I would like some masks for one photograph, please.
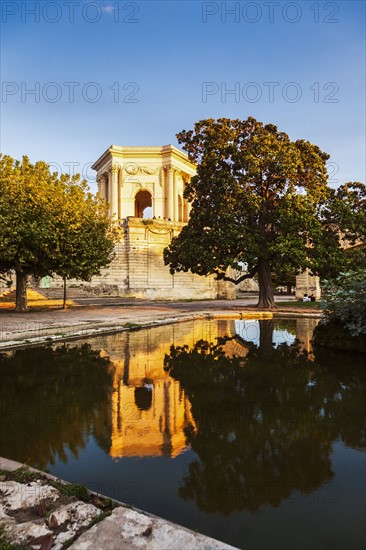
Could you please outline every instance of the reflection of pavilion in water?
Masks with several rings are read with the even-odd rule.
[[[192,347],[200,338],[215,343],[217,336],[234,335],[234,321],[225,321],[214,323],[207,321],[198,321],[152,328],[148,330],[133,332],[126,332],[103,339],[106,351],[115,368],[113,387],[111,444],[109,454],[114,458],[137,456],[166,456],[175,457],[186,450],[185,427],[194,426],[190,404],[179,383],[171,378],[164,370],[164,355],[169,354],[171,345]]]
[[[209,321],[197,321],[152,328],[148,330],[127,332],[94,340],[94,344],[101,344],[115,367],[112,401],[110,442],[109,453],[112,458],[130,457],[163,456],[175,457],[186,450],[185,428],[195,426],[189,401],[178,381],[172,379],[164,370],[164,355],[170,353],[170,345],[180,346],[187,345],[191,348],[200,339],[215,343],[218,337],[235,336],[235,320],[220,320],[215,322]],[[313,326],[309,326],[309,320],[299,319],[296,323],[296,331],[300,339],[301,347],[309,351],[309,335],[312,331]],[[236,355],[244,357],[248,353],[248,349],[243,342],[234,339],[227,342],[224,347],[226,354],[230,356]]]

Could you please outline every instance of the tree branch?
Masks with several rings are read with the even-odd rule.
[[[258,266],[255,266],[251,271],[243,275],[237,279],[232,278],[225,275],[221,273],[215,271],[216,276],[217,280],[222,280],[234,283],[234,284],[238,284],[244,280],[249,279],[254,277],[254,276],[258,271]]]

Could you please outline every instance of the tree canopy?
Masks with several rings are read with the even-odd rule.
[[[55,274],[63,277],[90,280],[92,276],[99,274],[101,268],[108,265],[114,256],[114,242],[116,238],[116,230],[111,226],[105,202],[91,194],[85,181],[80,181],[79,174],[71,178],[67,174],[59,177],[57,173],[51,173],[48,165],[44,162],[31,163],[26,156],[20,162],[7,155],[0,155],[0,162],[0,272],[15,270],[17,277],[17,310],[26,310],[26,277],[31,274],[39,277]]]
[[[319,275],[338,272],[347,260],[342,250],[339,233],[341,221],[353,219],[351,206],[343,216],[329,216],[336,202],[339,208],[345,201],[341,194],[333,195],[327,184],[328,175],[326,165],[329,156],[318,147],[305,140],[292,141],[286,133],[280,132],[274,124],[265,125],[250,116],[247,120],[211,119],[203,120],[195,124],[194,130],[180,132],[177,137],[192,162],[197,164],[197,173],[186,187],[184,197],[193,204],[189,222],[166,250],[164,255],[171,272],[188,270],[201,275],[216,274],[217,278],[238,283],[257,274],[259,282],[259,307],[274,307],[272,275],[282,273],[298,273],[308,268],[313,273]],[[235,279],[227,275],[228,267],[239,271],[241,263],[248,264],[248,273]],[[344,187],[344,192],[351,205],[353,198]],[[349,222],[350,232],[354,227]]]

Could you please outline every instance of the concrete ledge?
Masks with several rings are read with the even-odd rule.
[[[234,547],[177,525],[166,520],[123,507],[119,507],[114,510],[111,515],[95,525],[79,537],[76,542],[71,545],[70,549],[77,550],[103,549],[114,550],[188,550],[234,550]]]

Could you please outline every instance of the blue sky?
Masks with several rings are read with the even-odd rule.
[[[317,144],[331,155],[332,186],[352,180],[365,181],[365,3],[361,1],[318,2],[302,0],[296,2],[274,1],[215,2],[187,1],[91,1],[83,0],[3,1],[2,6],[2,45],[1,151],[18,158],[27,153],[33,161],[43,159],[68,171],[68,163],[92,180],[93,172],[87,167],[111,145],[150,145],[177,144],[175,135],[179,130],[191,128],[197,120],[210,117],[245,118],[250,115],[266,123],[274,123],[294,139],[303,138]]]

